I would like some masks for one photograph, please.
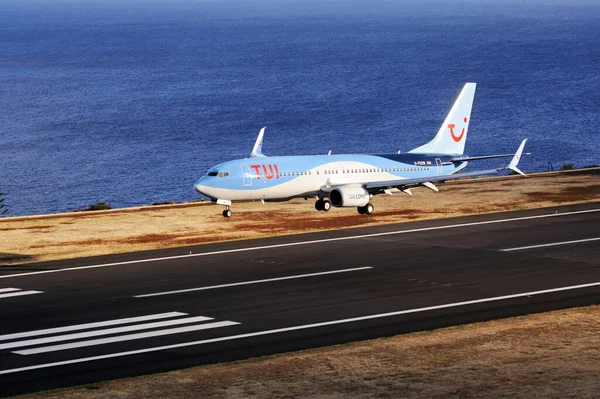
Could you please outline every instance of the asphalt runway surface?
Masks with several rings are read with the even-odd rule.
[[[270,354],[550,310],[600,303],[600,203],[324,232],[272,238],[0,268],[0,396],[82,384]]]

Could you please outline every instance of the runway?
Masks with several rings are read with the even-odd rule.
[[[102,257],[53,262],[0,269],[0,397],[22,393],[219,362],[511,316],[596,303],[600,303],[600,203],[325,232]]]

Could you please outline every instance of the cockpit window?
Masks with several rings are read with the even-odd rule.
[[[207,172],[207,176],[210,176],[224,178],[230,175],[230,173],[225,171],[220,171],[217,169],[212,169]]]

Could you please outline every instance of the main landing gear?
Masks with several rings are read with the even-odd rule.
[[[330,201],[321,199],[318,199],[315,204],[315,209],[318,211],[323,211],[327,212],[331,209],[331,205],[332,206]]]
[[[357,207],[358,213],[361,214],[371,215],[374,211],[374,207],[371,203],[367,203],[367,204],[361,207]]]
[[[332,206],[330,200],[318,199],[315,204],[315,209],[318,211],[323,211],[328,212],[331,208]],[[359,214],[371,215],[374,211],[374,207],[372,203],[368,203],[365,205],[357,208]]]

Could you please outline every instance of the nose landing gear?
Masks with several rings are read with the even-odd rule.
[[[222,213],[223,217],[228,218],[229,218],[232,216],[232,212],[230,208],[231,204],[231,202],[232,201],[228,200],[217,199],[215,202],[220,205],[224,205],[226,208]]]

